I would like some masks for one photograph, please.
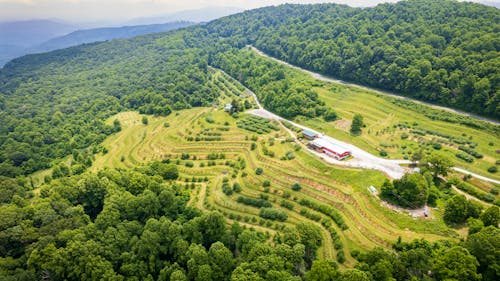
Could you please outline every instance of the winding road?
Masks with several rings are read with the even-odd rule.
[[[408,168],[401,167],[402,164],[411,164],[411,160],[391,160],[378,157],[358,147],[353,145],[322,134],[310,128],[294,122],[277,115],[265,109],[261,104],[256,94],[248,88],[245,89],[253,96],[258,109],[249,110],[247,113],[262,117],[268,119],[272,119],[280,121],[283,120],[288,122],[295,126],[304,130],[309,130],[321,135],[326,139],[335,145],[339,146],[351,151],[353,158],[347,161],[340,161],[321,153],[309,149],[307,150],[316,155],[325,161],[332,164],[337,165],[355,168],[360,168],[377,170],[382,172],[394,179],[399,179],[406,173],[412,171]],[[451,169],[464,174],[468,174],[479,179],[497,184],[500,184],[500,181],[476,174],[461,168],[454,167]],[[334,82],[339,81],[318,74],[295,67],[296,68],[306,72],[318,79],[325,81]],[[285,62],[275,59],[264,54],[258,50],[252,47],[258,53],[292,67],[294,67]],[[296,138],[295,134],[290,130],[285,128],[292,137]],[[222,70],[218,69],[227,75],[230,76]],[[321,79],[316,77],[324,77]],[[348,85],[359,86],[353,84]]]
[[[442,110],[458,114],[479,120],[491,123],[495,125],[500,125],[498,121],[480,116],[475,115],[470,113],[426,102],[399,95],[392,92],[385,91],[341,80],[330,77],[304,69],[268,55],[253,46],[249,45],[247,46],[254,51],[261,56],[265,57],[292,68],[299,70],[308,74],[314,78],[321,81],[337,83],[355,87],[373,92],[390,96],[397,98],[406,100],[425,105],[433,108]]]

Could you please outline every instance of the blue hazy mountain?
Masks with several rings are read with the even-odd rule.
[[[6,30],[0,35],[2,39],[0,42],[0,67],[9,61],[17,57],[28,54],[45,52],[69,47],[87,43],[123,38],[127,38],[150,33],[163,32],[189,26],[196,23],[184,21],[177,21],[168,23],[147,25],[100,28],[74,31],[70,33],[66,32],[61,36],[56,35],[58,30],[48,25],[48,30],[43,29],[43,26],[35,27],[31,29],[27,26],[23,26],[24,30],[12,24],[13,29],[22,32],[21,30],[28,34],[32,34],[33,38],[31,41],[26,39],[10,30]],[[59,33],[69,30],[69,26],[67,29],[61,29]]]
[[[206,22],[229,15],[238,13],[243,11],[243,8],[233,7],[205,7],[198,9],[186,10],[169,14],[162,15],[154,17],[145,17],[133,19],[125,23],[128,25],[134,25],[155,24],[164,22],[179,21]]]
[[[194,22],[182,21],[174,22],[160,24],[129,26],[80,30],[75,31],[63,36],[51,39],[35,47],[30,49],[30,53],[51,51],[52,50],[60,49],[87,43],[123,38],[129,38],[144,34],[162,32],[185,27],[195,24]]]

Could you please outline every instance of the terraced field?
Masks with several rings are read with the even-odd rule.
[[[109,153],[97,156],[91,169],[95,171],[104,168],[125,168],[138,166],[152,161],[169,159],[171,163],[177,164],[181,175],[177,183],[192,190],[190,204],[204,210],[219,210],[230,221],[238,221],[243,225],[267,232],[271,237],[285,227],[301,221],[310,221],[321,229],[324,242],[318,254],[324,258],[346,257],[345,265],[351,265],[355,262],[349,254],[353,249],[367,249],[379,246],[388,246],[400,236],[405,240],[423,237],[432,241],[446,237],[458,237],[458,234],[448,228],[439,220],[415,220],[407,215],[397,214],[381,206],[379,201],[366,190],[371,185],[379,187],[385,179],[384,175],[375,171],[346,169],[329,166],[307,152],[288,139],[289,134],[275,122],[276,129],[260,135],[238,127],[236,123],[245,118],[241,113],[237,120],[219,108],[198,108],[182,111],[167,117],[149,117],[148,126],[142,123],[143,116],[134,112],[120,113],[108,121],[118,119],[122,126],[122,131],[103,142]],[[285,212],[289,218],[283,221],[262,218],[258,207],[239,203],[238,197],[261,199],[271,205],[273,210]],[[301,190],[295,191],[291,187],[298,182]],[[263,170],[261,175],[256,174],[257,167]],[[203,138],[207,135],[218,138]]]
[[[398,98],[355,86],[333,82],[327,82],[323,80],[336,81],[311,72],[305,73],[298,69],[289,67],[289,71],[299,72],[305,76],[304,80],[309,79],[318,83],[313,77],[322,77],[321,86],[314,87],[320,98],[328,106],[333,109],[339,114],[341,120],[326,122],[320,118],[311,119],[305,118],[298,118],[297,123],[313,128],[341,140],[355,145],[373,154],[377,155],[382,151],[386,152],[389,159],[410,159],[413,152],[422,147],[429,151],[435,151],[448,157],[454,161],[454,165],[467,170],[493,179],[500,180],[500,172],[490,173],[486,170],[494,165],[498,167],[500,158],[500,126],[482,121],[474,121],[458,114],[436,109],[404,99]],[[365,126],[360,136],[354,136],[349,132],[351,121],[356,113],[363,114]],[[279,60],[272,59],[253,49],[245,50],[256,52],[272,63]]]

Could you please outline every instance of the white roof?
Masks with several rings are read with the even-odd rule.
[[[326,148],[335,152],[339,154],[343,154],[350,151],[343,147],[338,145],[334,144],[326,139],[320,137],[310,142],[314,145],[319,147]]]

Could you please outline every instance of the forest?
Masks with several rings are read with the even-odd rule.
[[[335,77],[391,91],[425,101],[457,108],[498,119],[500,115],[500,78],[498,73],[500,44],[500,14],[496,8],[470,3],[461,3],[449,0],[413,0],[390,4],[384,4],[371,8],[355,8],[332,4],[308,5],[284,5],[253,10],[211,22],[208,26],[208,31],[230,39],[240,47],[251,44],[270,55],[298,66]]]
[[[420,158],[422,171],[391,181],[376,171],[331,168],[307,155],[276,122],[238,112],[240,108],[251,108],[245,87],[254,91],[265,108],[288,119],[333,122],[342,118],[318,91],[323,83],[259,56],[247,46],[252,45],[270,55],[314,71],[496,119],[500,118],[500,35],[500,11],[479,4],[431,0],[413,0],[362,9],[335,4],[287,5],[257,9],[180,30],[85,45],[15,59],[0,69],[0,280],[343,280],[498,280],[500,275],[500,216],[497,186],[477,188],[467,176],[444,179],[453,164],[444,157],[430,152]],[[381,198],[404,208],[439,207],[435,221],[421,222],[384,211],[366,189],[370,181],[381,183]],[[404,123],[391,129],[405,129],[406,138],[427,134],[433,138],[461,141],[456,158],[472,162],[486,157],[478,152],[471,136],[455,137]],[[498,135],[498,126],[419,106],[414,108],[428,119],[459,124]],[[347,131],[355,137],[370,132],[362,126],[371,120],[365,112],[354,112],[357,122]],[[134,135],[120,146],[103,145],[124,131]],[[231,112],[216,111],[228,101],[235,107]],[[114,167],[100,168],[104,157],[112,158]],[[411,109],[415,104],[399,100],[393,104]],[[475,195],[481,203],[459,194],[457,190]],[[42,180],[35,185],[33,177],[41,172]],[[136,143],[154,146],[140,151]],[[446,142],[427,148],[438,151]],[[217,195],[224,208],[211,201]],[[244,210],[242,217],[233,207]]]
[[[304,280],[495,280],[498,275],[498,250],[500,246],[500,230],[493,226],[475,228],[465,241],[459,243],[447,241],[433,243],[422,240],[408,242],[396,241],[391,252],[378,247],[371,251],[350,253],[358,260],[354,269],[341,269],[335,261],[317,260],[316,251],[323,241],[315,224],[300,223],[274,236],[235,223],[228,225],[220,212],[201,213],[198,209],[187,206],[190,190],[164,179],[174,180],[178,176],[175,164],[155,163],[132,170],[103,170],[99,172],[62,178],[41,186],[38,196],[24,182],[4,177],[0,179],[3,188],[0,192],[2,219],[0,225],[0,277],[4,280],[35,280],[39,277],[47,280]],[[498,207],[495,221],[498,225]]]
[[[254,10],[216,20],[204,26],[198,26],[176,31],[136,37],[131,39],[84,45],[37,55],[29,55],[12,61],[0,70],[1,93],[0,98],[0,174],[12,176],[27,174],[49,167],[52,160],[68,155],[74,150],[96,145],[114,130],[101,124],[103,119],[123,109],[133,109],[147,114],[167,115],[173,110],[213,104],[218,96],[213,86],[208,82],[208,64],[222,68],[250,88],[266,95],[260,97],[267,108],[286,117],[304,116],[311,117],[321,116],[331,121],[337,117],[336,113],[328,110],[310,88],[301,85],[301,77],[292,77],[282,68],[274,68],[246,52],[241,53],[234,49],[251,44],[272,55],[294,64],[337,77],[398,92],[416,98],[498,118],[500,105],[498,62],[500,19],[498,10],[481,5],[451,1],[413,0],[390,5],[386,4],[367,9],[357,9],[335,4],[307,5],[284,5]],[[293,78],[292,86],[281,80]]]

